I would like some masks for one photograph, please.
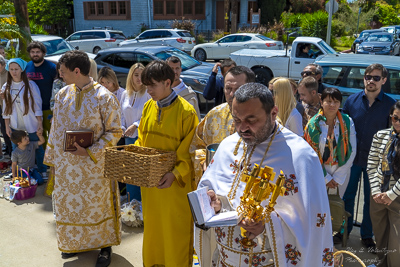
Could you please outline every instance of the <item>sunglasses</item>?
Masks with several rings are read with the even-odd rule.
[[[382,77],[380,76],[365,75],[364,78],[366,81],[370,81],[372,79],[376,82],[380,81]]]
[[[396,116],[392,115],[390,115],[391,118],[394,123],[396,122],[400,122],[400,118]]]
[[[308,71],[302,71],[301,74],[302,78],[303,76],[307,76],[316,75],[316,72]]]

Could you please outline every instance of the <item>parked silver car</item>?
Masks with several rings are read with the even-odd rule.
[[[71,51],[76,49],[67,42],[61,37],[52,35],[31,35],[32,41],[37,41],[42,42],[45,46],[47,51],[45,59],[50,61],[56,64],[63,54],[67,52],[67,51]],[[19,49],[19,39],[12,39],[14,40],[9,40],[5,48],[8,49],[12,46],[18,51]],[[95,55],[91,53],[87,53],[90,58],[94,58]],[[18,57],[18,52],[17,55]]]
[[[94,30],[88,30],[78,31],[66,38],[66,41],[78,49],[87,52],[91,53],[96,54],[102,49],[117,47],[120,42],[126,40],[126,38],[122,31],[112,30],[92,29]]]
[[[124,41],[119,44],[120,47],[129,46],[147,46],[151,45],[160,46],[171,46],[179,49],[185,52],[190,53],[195,44],[195,39],[188,30],[174,29],[150,29],[152,30],[147,30],[142,33],[134,39]]]

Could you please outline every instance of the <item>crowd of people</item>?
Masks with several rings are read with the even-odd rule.
[[[349,213],[348,234],[352,231],[355,200],[359,181],[364,181],[364,208],[360,234],[363,245],[379,256],[379,266],[395,266],[400,259],[400,241],[398,229],[400,225],[400,149],[400,104],[381,90],[389,74],[383,65],[375,63],[369,66],[364,75],[365,89],[348,97],[341,108],[343,97],[339,89],[322,85],[323,69],[317,64],[308,64],[301,73],[302,78],[299,83],[285,77],[275,77],[267,86],[257,83],[253,71],[228,59],[215,64],[203,94],[206,99],[215,101],[214,107],[201,119],[197,95],[181,78],[181,61],[177,56],[151,62],[147,66],[137,63],[130,68],[125,89],[121,87],[115,72],[107,66],[97,71],[96,63],[80,50],[64,53],[57,65],[45,59],[46,48],[41,42],[32,42],[28,47],[31,62],[16,58],[7,60],[0,54],[0,74],[2,106],[1,126],[7,153],[11,155],[14,177],[16,165],[27,169],[40,185],[48,179],[46,192],[52,195],[58,245],[63,258],[70,258],[81,252],[100,249],[96,267],[108,266],[111,262],[112,246],[121,244],[120,195],[123,184],[103,178],[105,147],[119,145],[133,145],[176,152],[176,163],[173,169],[162,177],[157,187],[149,188],[126,185],[130,196],[142,202],[144,224],[143,247],[143,266],[192,266],[194,249],[201,266],[248,266],[252,262],[257,266],[333,266],[333,245],[342,241],[343,233],[332,233],[328,195],[339,192]],[[258,222],[250,218],[243,218],[238,225],[205,230],[194,226],[187,196],[188,192],[207,186],[211,204],[217,214],[237,209],[246,186],[242,179],[255,165],[272,167],[276,172],[283,171],[285,192],[277,201],[273,211],[266,220]],[[64,131],[88,129],[94,132],[94,143],[86,149],[74,142],[76,151],[64,152]],[[207,145],[220,144],[210,164],[206,163]],[[240,241],[246,237],[254,240],[254,245],[246,248]],[[268,206],[268,199],[260,204]]]

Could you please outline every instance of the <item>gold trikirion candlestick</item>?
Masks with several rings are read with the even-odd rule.
[[[265,210],[264,219],[266,216],[266,218],[270,217],[268,216],[273,210],[274,212],[274,206],[276,205],[276,201],[279,196],[279,195],[283,196],[286,190],[285,186],[284,185],[285,179],[286,179],[284,174],[282,170],[281,170],[276,182],[274,186],[274,189],[268,205]]]
[[[242,175],[241,180],[241,181],[246,183],[246,187],[245,188],[242,196],[241,199],[242,202],[247,200],[250,194],[252,188],[257,177],[258,177],[259,171],[259,165],[257,164],[256,163],[252,170],[250,175],[246,172]]]
[[[269,182],[274,179],[275,175],[273,168],[266,166],[260,171],[259,167],[256,163],[250,175],[243,175],[241,182],[246,182],[246,186],[241,198],[241,202],[237,210],[239,214],[246,218],[251,219],[256,223],[264,220],[265,216],[264,207],[260,205],[262,201],[266,200],[269,196],[274,188],[274,185]],[[246,247],[251,247],[255,244],[252,240],[247,238],[245,234],[246,230],[242,229],[242,236],[245,237],[241,240],[241,244]]]

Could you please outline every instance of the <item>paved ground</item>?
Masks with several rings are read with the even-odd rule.
[[[58,250],[55,233],[55,224],[52,212],[51,199],[43,196],[44,186],[39,186],[35,198],[23,201],[16,201],[10,202],[1,197],[0,202],[0,267],[30,267],[57,266],[71,267],[94,266],[98,251],[85,252],[76,257],[66,260],[61,259],[60,251]],[[120,246],[113,247],[113,253],[111,267],[121,267],[142,266],[141,249],[142,244],[143,228],[131,228],[124,225],[122,229],[122,242]],[[361,245],[359,237],[359,228],[356,226],[349,240],[346,249],[358,255],[364,262],[368,266],[375,262],[375,255],[367,252]],[[344,267],[356,267],[362,266],[349,256],[344,256]],[[340,245],[336,248],[342,249]]]

